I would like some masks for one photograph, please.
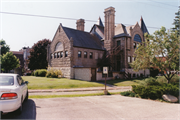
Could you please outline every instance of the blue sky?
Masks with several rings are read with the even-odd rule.
[[[73,20],[67,19],[60,19],[40,17],[35,17],[29,16],[8,14],[0,13],[0,39],[4,39],[9,46],[11,51],[19,51],[22,47],[27,46],[32,47],[33,44],[45,38],[52,40],[55,33],[60,23],[64,26],[76,29],[76,20],[81,18],[85,19],[85,31],[89,32],[91,28],[96,22],[100,16],[104,23],[104,9],[111,6],[115,8],[115,23],[121,23],[126,25],[126,26],[130,25],[134,25],[139,21],[142,16],[146,25],[151,35],[155,31],[162,26],[164,26],[168,29],[173,27],[172,23],[175,16],[175,14],[178,10],[178,5],[180,5],[180,0],[0,0],[0,11],[3,12],[18,13],[25,14],[38,15],[58,17],[69,18],[73,18]],[[92,20],[93,22],[87,21]]]

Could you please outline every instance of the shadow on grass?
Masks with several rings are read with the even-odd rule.
[[[144,78],[137,78],[133,79],[122,79],[110,80],[106,80],[106,83],[110,85],[117,86],[117,83],[125,82],[129,82],[127,81],[132,82],[139,83],[139,81],[146,79]],[[105,80],[102,80],[97,82],[100,83],[104,84],[105,82]]]

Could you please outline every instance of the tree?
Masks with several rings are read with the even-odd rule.
[[[8,72],[13,69],[16,68],[20,67],[20,63],[18,58],[14,55],[13,54],[12,52],[7,52],[7,53],[1,56],[1,67],[3,71]]]
[[[30,70],[41,69],[46,69],[48,65],[47,58],[46,60],[47,55],[47,51],[46,49],[47,45],[51,43],[51,41],[47,39],[42,39],[44,40],[39,41],[35,44],[33,45],[31,50],[30,51],[30,56],[27,58],[29,58],[28,61],[28,68],[32,69]]]
[[[0,41],[0,45],[2,45],[1,50],[1,55],[3,55],[7,53],[7,51],[8,53],[10,49],[8,44],[7,46],[5,40],[1,39]]]
[[[172,27],[172,31],[176,31],[175,30],[179,31],[178,34],[179,36],[180,34],[180,5],[177,13],[174,14],[176,15],[173,23],[174,27],[173,29]]]
[[[166,32],[166,28],[164,27],[163,27],[159,30],[154,32],[154,35],[150,35],[146,33],[145,34],[145,41],[142,46],[139,46],[138,49],[136,49],[134,57],[136,57],[136,59],[131,65],[135,71],[137,71],[141,69],[149,68],[153,68],[157,69],[164,75],[168,82],[169,84],[169,82],[174,75],[179,71],[179,51],[180,53],[179,46],[179,41],[180,37],[176,36],[178,35],[178,32],[177,31],[173,32]],[[172,71],[177,71],[174,73],[170,72]]]

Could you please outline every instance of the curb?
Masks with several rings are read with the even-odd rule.
[[[99,88],[95,87],[97,88],[83,88],[69,89],[52,89],[44,90],[46,89],[40,90],[28,90],[29,93],[36,93],[51,92],[71,92],[86,91],[101,91],[105,89],[103,86],[103,88]],[[132,87],[130,86],[127,86],[123,87],[107,87],[108,90],[113,90],[128,89],[132,89]]]

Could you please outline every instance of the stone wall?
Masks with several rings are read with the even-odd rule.
[[[102,50],[89,49],[85,48],[73,47],[73,56],[74,54],[73,61],[73,66],[77,67],[81,67],[96,68],[97,66],[97,62],[98,58],[102,58],[104,51]],[[78,51],[81,51],[81,57],[78,57]],[[92,60],[89,55],[90,55],[90,51],[91,53],[92,51],[93,55]],[[87,52],[87,58],[84,57],[84,52]]]

